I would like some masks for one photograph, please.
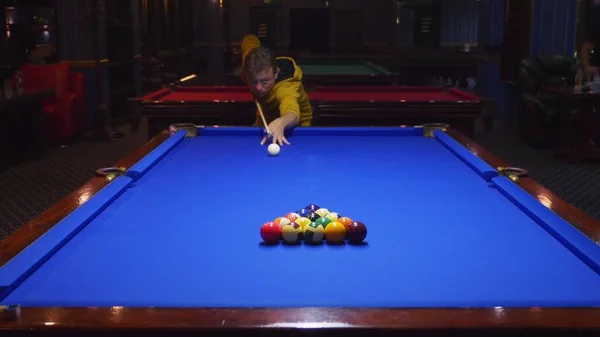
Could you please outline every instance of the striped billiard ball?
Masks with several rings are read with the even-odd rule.
[[[312,221],[309,225],[305,226],[304,230],[304,234],[305,242],[308,244],[317,244],[321,243],[324,238],[324,235],[325,231],[322,225],[320,225]]]

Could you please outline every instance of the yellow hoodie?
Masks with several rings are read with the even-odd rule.
[[[275,119],[288,113],[294,113],[298,116],[299,126],[310,126],[312,121],[313,115],[311,103],[302,83],[303,74],[301,69],[291,57],[276,57],[277,63],[280,70],[274,86],[261,104],[267,123],[271,123]],[[241,45],[242,55],[242,70],[244,65],[245,59],[251,50],[262,45],[260,41],[255,35],[248,35],[243,38]],[[257,110],[256,117],[256,125],[263,126],[262,120]]]

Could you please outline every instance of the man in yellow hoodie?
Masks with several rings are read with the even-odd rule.
[[[247,35],[242,41],[241,45],[242,55],[242,79],[248,86],[255,98],[261,106],[270,134],[262,140],[263,145],[270,135],[274,143],[290,145],[284,134],[285,129],[297,126],[310,126],[313,115],[310,101],[302,83],[302,71],[292,58],[286,57],[276,57],[271,50],[261,45],[260,40],[254,35]],[[257,110],[256,125],[264,126]]]

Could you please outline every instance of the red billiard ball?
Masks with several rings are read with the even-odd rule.
[[[358,244],[364,241],[367,235],[367,229],[364,223],[358,221],[354,221],[346,226],[346,238],[350,244]]]
[[[265,243],[270,244],[275,244],[279,242],[281,238],[281,227],[275,222],[266,222],[261,226],[260,233],[261,237]]]

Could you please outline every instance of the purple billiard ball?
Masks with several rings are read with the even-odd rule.
[[[304,208],[310,211],[314,211],[313,212],[321,208],[317,205],[315,204],[311,204],[307,206]]]

